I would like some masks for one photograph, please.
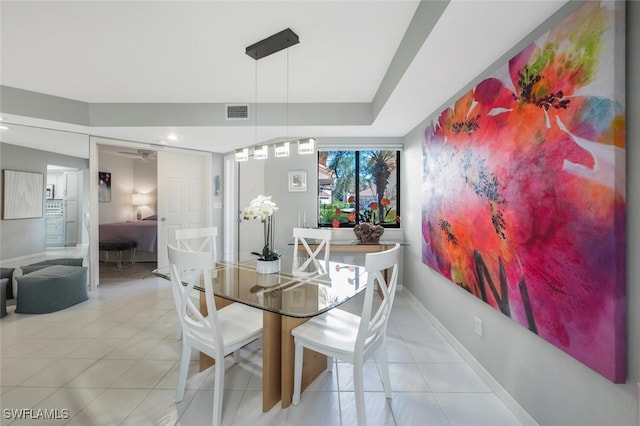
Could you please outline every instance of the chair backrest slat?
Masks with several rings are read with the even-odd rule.
[[[330,245],[332,234],[331,229],[321,229],[293,228],[294,243],[293,262],[293,266],[292,270],[294,274],[313,272],[324,273],[328,272],[328,265],[330,254]],[[307,258],[300,265],[300,244],[304,247]],[[310,246],[310,244],[318,244],[314,251]],[[314,271],[308,269],[313,264]],[[324,252],[324,256],[320,259],[320,255]]]
[[[177,248],[188,251],[211,252],[214,260],[217,260],[217,239],[218,231],[217,227],[204,227],[200,228],[176,229],[175,236]]]
[[[365,260],[365,269],[367,273],[367,284],[365,290],[365,296],[358,333],[356,340],[356,350],[364,351],[371,347],[384,338],[397,286],[398,272],[398,266],[400,255],[400,244],[396,244],[392,249],[377,253],[367,253]],[[379,293],[382,300],[375,311],[373,305],[376,283],[379,288]],[[387,281],[382,273],[389,269]]]

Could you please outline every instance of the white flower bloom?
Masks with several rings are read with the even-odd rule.
[[[278,209],[275,202],[271,201],[271,196],[265,196],[261,194],[252,200],[249,204],[243,211],[243,219],[247,220],[250,219],[259,219],[262,221],[274,214]]]

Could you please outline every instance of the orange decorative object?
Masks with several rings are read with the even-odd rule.
[[[336,208],[335,213],[336,215],[340,215],[341,214],[341,210],[338,208]]]
[[[356,217],[355,214],[356,213],[350,213],[348,216],[348,220],[351,222],[355,222]]]
[[[335,218],[332,222],[332,227],[335,228],[339,228],[340,226],[340,221],[336,219]]]
[[[382,200],[381,198],[380,204],[383,206],[387,206],[391,204],[391,201],[387,198],[383,198]]]
[[[372,202],[369,204],[369,208],[372,210],[377,210],[378,208],[378,203],[374,202]]]
[[[355,202],[355,197],[356,196],[352,195],[348,197],[348,202],[351,203]]]

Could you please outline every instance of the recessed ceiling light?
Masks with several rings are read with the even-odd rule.
[[[176,134],[172,133],[167,136],[167,139],[174,141],[178,140],[178,138]]]
[[[2,125],[0,125],[0,130],[9,130],[9,127]]]

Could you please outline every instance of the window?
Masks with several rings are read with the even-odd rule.
[[[318,152],[318,226],[352,227],[361,222],[372,222],[387,227],[400,227],[400,187],[399,182],[400,150],[366,150],[354,151],[328,150]]]

